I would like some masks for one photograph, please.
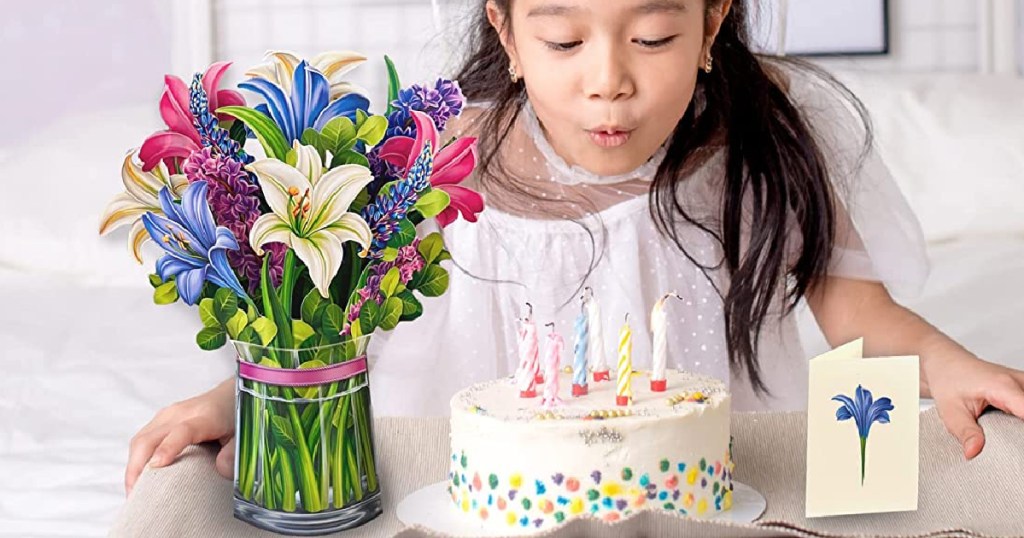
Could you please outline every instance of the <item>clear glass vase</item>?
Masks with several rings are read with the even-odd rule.
[[[238,354],[236,393],[235,517],[258,527],[275,532],[297,535],[321,535],[359,526],[378,516],[382,510],[373,439],[366,352],[370,335],[335,344],[299,349],[280,349],[236,341],[232,342]]]

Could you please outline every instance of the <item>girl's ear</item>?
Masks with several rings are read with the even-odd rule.
[[[504,13],[493,0],[488,0],[485,7],[488,21],[498,34],[502,46],[505,50],[510,59],[510,63],[514,66],[518,65],[515,49],[514,42],[509,31],[509,22],[506,18],[512,14]]]
[[[725,19],[728,15],[731,8],[732,0],[721,0],[709,6],[706,11],[704,48],[702,52],[702,61],[709,55],[712,45],[718,34]]]

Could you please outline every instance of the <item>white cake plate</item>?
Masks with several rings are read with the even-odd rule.
[[[398,504],[397,511],[398,519],[407,526],[418,525],[435,532],[460,537],[528,536],[542,531],[532,527],[508,526],[485,522],[459,510],[451,500],[447,490],[448,482],[442,481],[422,488],[408,495]],[[733,481],[733,503],[731,509],[701,520],[729,522],[742,524],[755,522],[763,513],[767,505],[765,497],[750,486]]]

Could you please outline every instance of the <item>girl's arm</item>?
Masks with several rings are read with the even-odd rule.
[[[910,310],[896,303],[880,282],[826,276],[807,294],[807,301],[828,343],[834,347],[860,337],[864,338],[865,355],[873,356],[916,355],[920,357],[920,393],[922,397],[933,398],[945,428],[961,442],[967,460],[975,457],[984,446],[984,434],[976,419],[990,405],[1024,419],[1024,372],[982,360]]]

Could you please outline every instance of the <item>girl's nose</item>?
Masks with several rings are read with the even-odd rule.
[[[588,63],[590,67],[585,74],[584,90],[588,99],[614,101],[629,97],[634,92],[634,88],[628,65],[628,60],[618,46],[610,43],[596,43],[591,48],[592,58]]]

